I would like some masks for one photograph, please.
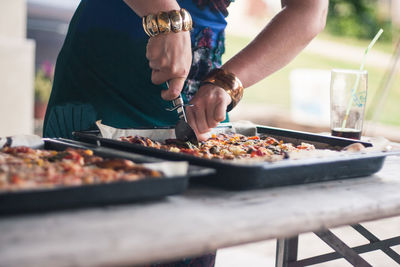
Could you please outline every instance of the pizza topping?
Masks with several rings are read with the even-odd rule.
[[[169,151],[174,152],[181,152],[181,149],[180,149],[176,147],[171,147],[169,150]]]
[[[92,150],[75,149],[69,148],[65,151],[37,150],[25,147],[6,147],[0,150],[0,191],[11,191],[23,189],[32,189],[45,188],[57,186],[73,186],[87,184],[107,183],[119,181],[132,181],[150,177],[161,177],[162,173],[138,165],[129,160],[123,159],[106,159],[94,155]]]
[[[208,140],[200,142],[199,146],[194,146],[189,142],[185,142],[175,139],[168,139],[162,144],[155,142],[154,146],[148,145],[150,139],[144,137],[136,136],[121,137],[120,140],[138,144],[138,140],[144,140],[145,146],[158,148],[173,152],[189,154],[195,156],[210,159],[224,159],[228,160],[251,159],[258,159],[266,161],[274,161],[289,158],[289,152],[308,150],[315,150],[315,148],[312,144],[302,143],[296,147],[290,143],[285,143],[272,137],[264,136],[252,136],[248,137],[240,134],[212,134]]]
[[[219,154],[220,152],[220,148],[217,146],[215,145],[210,148],[210,153],[215,154]]]

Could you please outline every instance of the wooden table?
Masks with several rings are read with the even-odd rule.
[[[391,156],[386,159],[383,169],[374,176],[339,181],[239,192],[193,187],[184,196],[173,196],[159,201],[136,204],[58,212],[36,215],[0,218],[0,266],[105,266],[133,265],[198,255],[221,248],[250,242],[295,236],[301,233],[321,230],[371,220],[400,215],[400,156]]]

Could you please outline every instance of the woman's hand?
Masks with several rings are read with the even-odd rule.
[[[161,34],[150,38],[147,47],[146,56],[149,61],[150,68],[153,70],[151,79],[154,84],[161,84],[169,80],[169,89],[165,91],[162,91],[161,96],[166,100],[172,100],[179,96],[190,69],[192,57],[191,49],[190,32],[184,32],[175,33],[171,32],[166,34]],[[180,7],[176,0],[154,0],[150,1],[146,0],[124,0],[125,3],[140,17],[146,16],[150,14],[158,14],[158,12],[163,11],[180,10]]]
[[[149,65],[152,70],[152,82],[157,85],[169,81],[169,89],[161,92],[162,99],[169,100],[177,98],[183,88],[187,76],[188,76],[192,60],[190,33],[182,31],[183,32],[162,34],[150,38],[147,45],[146,57],[149,61]]]
[[[226,119],[226,113],[227,107],[231,102],[231,98],[227,92],[223,89],[217,86],[210,84],[206,84],[201,87],[190,102],[194,106],[188,106],[186,109],[186,113],[188,122],[195,132],[199,140],[206,140],[208,137],[207,133],[213,128],[217,126],[218,123]]]

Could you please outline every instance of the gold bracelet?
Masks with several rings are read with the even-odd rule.
[[[182,17],[180,13],[181,12],[177,10],[173,10],[168,13],[170,19],[171,25],[171,30],[176,33],[180,31],[182,31],[182,27],[183,23]]]
[[[147,20],[147,16],[143,16],[145,17],[142,17],[142,25],[145,32],[149,37],[152,37],[150,34],[147,29],[147,25],[146,20]]]
[[[157,22],[157,17],[154,15],[151,14],[146,17],[146,27],[148,32],[150,36],[155,36],[159,34],[159,28]]]
[[[192,30],[193,26],[192,19],[190,13],[185,9],[183,8],[179,10],[174,10],[167,12],[162,11],[157,14],[158,15],[150,14],[142,18],[142,24],[145,32],[149,37],[153,37],[158,35],[161,33],[168,33],[172,31],[176,33],[182,31],[188,31]]]
[[[244,89],[242,84],[238,77],[232,73],[226,71],[222,69],[217,68],[210,71],[209,73],[202,82],[201,85],[206,84],[212,84],[221,88],[225,90],[230,96],[232,100],[230,104],[227,109],[228,112],[232,110],[239,102],[242,98]]]
[[[160,34],[161,33],[169,33],[171,30],[171,25],[169,16],[167,12],[164,12],[162,11],[158,13],[157,18],[157,22]]]
[[[193,26],[193,24],[192,19],[190,14],[186,9],[182,8],[180,11],[180,14],[182,18],[182,30],[185,31],[191,31]]]

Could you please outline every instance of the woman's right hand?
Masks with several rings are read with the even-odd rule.
[[[171,32],[166,34],[161,34],[150,38],[147,45],[146,56],[149,61],[149,65],[152,70],[152,76],[151,78],[153,83],[159,85],[169,80],[169,89],[161,92],[162,98],[166,100],[172,100],[178,97],[182,90],[190,69],[192,60],[190,33],[185,31],[175,33]]]

